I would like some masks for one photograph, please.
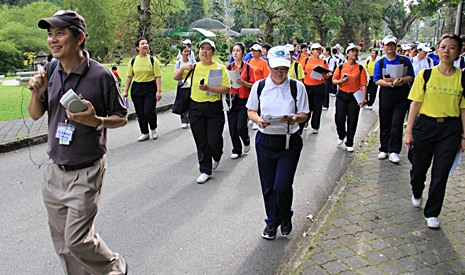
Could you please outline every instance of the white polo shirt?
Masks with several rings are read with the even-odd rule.
[[[426,57],[421,60],[422,61],[418,60],[418,56],[416,56],[412,58],[412,63],[414,70],[415,77],[421,70],[426,69],[428,69],[434,67],[434,64],[431,58]]]
[[[269,114],[273,116],[278,116],[292,114],[296,114],[295,105],[297,105],[297,113],[309,113],[309,108],[307,95],[304,84],[297,80],[297,102],[295,103],[291,93],[289,76],[281,85],[275,85],[270,76],[265,79],[265,84],[260,96],[260,100],[257,97],[257,90],[260,81],[256,81],[252,87],[251,92],[246,107],[250,110],[258,110],[260,101],[260,114]],[[276,135],[284,135],[288,132],[288,127],[287,123],[276,123],[278,124],[269,125],[264,128],[259,128],[259,131],[265,134]],[[289,130],[291,134],[296,133],[299,129],[298,123],[294,123],[294,125],[290,125]]]

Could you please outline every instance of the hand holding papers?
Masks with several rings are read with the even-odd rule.
[[[363,100],[363,95],[362,90],[359,90],[353,94],[357,102],[358,103],[362,102],[364,99]]]
[[[240,74],[239,70],[235,70],[231,71],[228,70],[227,72],[228,72],[231,82],[231,87],[234,88],[240,88],[241,84],[239,84],[238,85],[237,80],[240,79]]]
[[[221,86],[222,82],[222,70],[210,70],[208,78],[208,82],[207,85],[212,86]],[[210,95],[213,96],[218,94],[214,93],[213,93],[207,90],[205,94]]]
[[[282,123],[286,123],[282,121],[282,119],[287,118],[292,118],[294,114],[280,115],[262,114],[261,118],[265,121],[272,125],[275,124]]]
[[[320,66],[317,66],[312,70],[315,71],[321,74],[326,74],[330,72],[331,71],[327,69]]]

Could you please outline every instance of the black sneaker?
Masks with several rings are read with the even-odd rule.
[[[283,237],[287,236],[291,234],[293,229],[292,222],[285,222],[287,223],[282,223],[281,226],[281,233]]]
[[[275,226],[269,226],[267,225],[262,234],[263,239],[272,240],[276,238],[277,227]]]

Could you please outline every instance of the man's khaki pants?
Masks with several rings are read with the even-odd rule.
[[[44,174],[43,194],[44,202],[48,212],[48,221],[55,249],[61,260],[65,274],[70,275],[109,274],[113,275],[124,274],[126,269],[126,263],[120,255],[111,251],[97,233],[94,233],[94,219],[97,213],[106,169],[106,157],[104,156],[89,167],[73,171],[63,171],[55,164],[48,165]]]

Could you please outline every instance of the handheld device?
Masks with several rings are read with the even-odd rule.
[[[200,85],[204,85],[205,80],[203,79],[200,80]]]
[[[73,113],[76,113],[84,111],[87,109],[87,106],[80,98],[72,89],[69,89],[67,93],[64,94],[60,100],[60,103],[69,111]]]
[[[390,74],[386,74],[385,73],[384,78],[391,78]]]
[[[348,76],[347,72],[346,74],[345,72],[343,75],[343,78],[347,78]]]

